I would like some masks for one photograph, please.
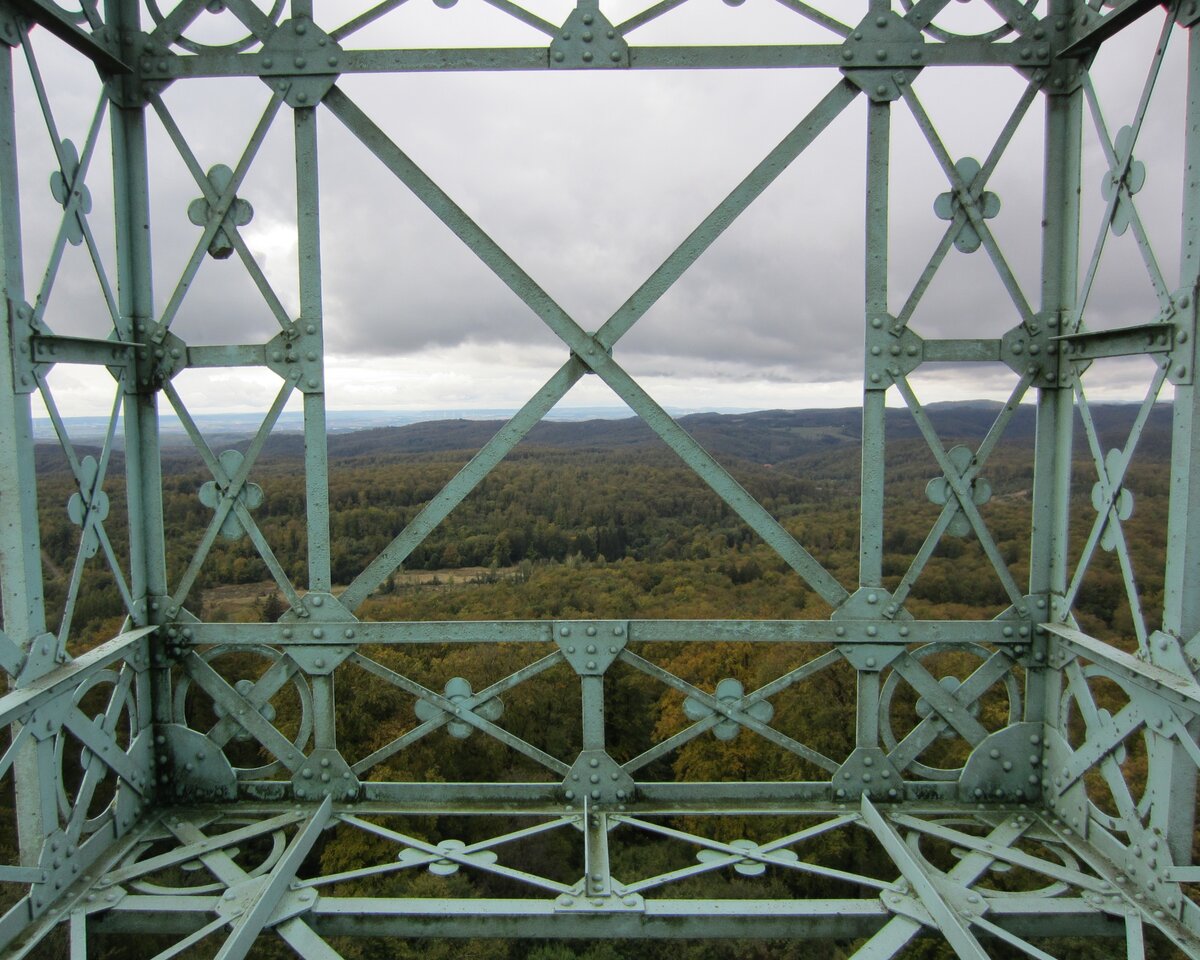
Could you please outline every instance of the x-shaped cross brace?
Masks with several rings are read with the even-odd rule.
[[[335,85],[324,98],[324,105],[509,287],[570,349],[573,356],[382,553],[350,584],[339,599],[352,611],[390,575],[441,520],[589,369],[599,376],[744,520],[830,604],[837,607],[848,592],[687,433],[611,358],[611,348],[716,238],[859,93],[853,84],[843,79],[594,334],[588,334],[538,284]]]

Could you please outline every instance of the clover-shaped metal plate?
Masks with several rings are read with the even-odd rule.
[[[926,487],[926,496],[932,503],[942,506],[949,502],[954,502],[955,513],[947,528],[947,532],[956,536],[966,536],[972,531],[971,523],[958,502],[950,480],[944,475],[930,480]],[[950,462],[957,471],[960,478],[964,476],[973,462],[974,454],[970,448],[964,445],[957,445],[946,454]],[[977,478],[970,483],[971,497],[974,504],[978,506],[988,503],[992,494],[990,484],[982,478]]]
[[[744,688],[740,681],[732,678],[726,678],[719,682],[714,693],[715,698],[722,703],[732,707],[738,704],[744,696]],[[690,696],[683,702],[684,713],[693,721],[703,720],[717,712],[712,708]],[[745,707],[742,712],[763,723],[767,723],[773,718],[774,708],[769,702],[762,700]],[[716,724],[712,732],[718,740],[731,740],[741,728],[741,724],[727,717]]]
[[[1125,521],[1132,515],[1134,501],[1133,494],[1122,486],[1113,498],[1109,516],[1104,519],[1105,524],[1100,540],[1100,546],[1107,551],[1115,550],[1118,542],[1118,526],[1110,517],[1114,510],[1118,521]],[[1111,449],[1105,457],[1105,468],[1107,477],[1117,476],[1123,468],[1123,453],[1116,449]],[[1092,488],[1091,497],[1093,508],[1099,512],[1104,507],[1105,497],[1105,487],[1099,480]]]
[[[986,191],[976,192],[971,186],[982,168],[975,158],[967,157],[956,162],[955,168],[964,185],[970,190],[976,206],[984,219],[991,219],[998,215],[1001,206],[999,197],[994,193]],[[953,221],[963,209],[963,202],[956,191],[950,191],[939,195],[935,200],[934,212],[942,220]],[[973,223],[964,215],[964,219],[954,238],[954,246],[963,253],[972,253],[980,247],[981,239]]]
[[[236,228],[247,225],[253,217],[253,208],[249,202],[240,198],[234,198],[208,246],[208,253],[215,259],[227,259],[234,250],[232,234]],[[206,227],[214,215],[214,207],[205,197],[194,199],[188,206],[188,219],[197,226]],[[232,179],[234,172],[225,164],[216,164],[208,172],[207,177],[216,194],[223,195]]]
[[[766,871],[767,864],[757,859],[747,858],[733,862],[734,871],[745,876],[760,876]],[[727,858],[729,854],[716,850],[706,849],[698,852],[696,856],[699,862],[716,862]],[[790,862],[798,862],[798,855],[790,849],[782,848],[765,852],[773,859]],[[729,846],[743,850],[758,852],[762,851],[762,846],[744,838],[730,841]]]
[[[81,544],[81,549],[85,558],[90,558],[97,553],[99,546],[99,535],[95,526],[108,518],[110,505],[108,496],[102,489],[98,489],[98,464],[93,456],[84,456],[80,463],[80,491],[70,496],[67,507],[68,515],[72,522],[79,526],[84,527],[89,515],[93,517],[94,523],[85,527]]]
[[[1131,198],[1144,186],[1146,175],[1145,165],[1140,161],[1132,159],[1133,133],[1131,126],[1125,126],[1118,133],[1114,144],[1115,168],[1105,173],[1101,185],[1101,192],[1107,202],[1116,198],[1110,223],[1113,233],[1118,236],[1123,235],[1129,227],[1134,210]],[[1123,177],[1119,175],[1129,160]],[[1124,193],[1119,190],[1123,182],[1125,189]]]
[[[494,864],[498,858],[496,852],[485,850],[463,854],[459,853],[467,846],[461,839],[446,839],[437,844],[438,849],[456,853],[462,858],[484,866]],[[431,860],[427,868],[430,873],[439,876],[449,876],[460,870],[460,862],[446,858]],[[397,856],[399,863],[415,863],[428,859],[431,855],[424,851],[413,848],[403,848]]]
[[[253,510],[262,504],[264,498],[262,488],[255,483],[245,482],[236,497],[236,502],[248,510]],[[225,494],[226,486],[213,481],[208,481],[199,489],[199,498],[202,504],[216,511]],[[236,512],[231,508],[223,520],[220,530],[221,536],[235,541],[245,535],[246,530]],[[234,477],[243,463],[243,455],[235,450],[228,450],[219,455],[219,461],[227,476]]]
[[[61,170],[54,171],[50,178],[50,188],[54,199],[66,209],[74,196],[76,200],[76,212],[66,221],[66,239],[73,245],[81,245],[83,238],[82,217],[92,210],[92,200],[89,189],[81,183],[76,184],[80,161],[76,145],[69,139],[63,139],[61,146]]]
[[[459,706],[473,695],[472,687],[469,681],[461,677],[455,677],[446,682],[443,696],[455,705],[455,714],[460,715],[464,712],[471,713],[480,718],[493,723],[503,714],[503,703],[499,698],[494,697],[473,708]],[[447,715],[447,711],[436,705],[425,700],[418,700],[415,706],[415,712],[418,719],[424,723]],[[456,739],[464,739],[469,736],[473,727],[469,722],[451,719],[447,724],[447,731]]]

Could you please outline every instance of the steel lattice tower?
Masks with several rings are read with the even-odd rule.
[[[60,928],[80,958],[98,934],[150,931],[178,938],[164,959],[200,942],[221,958],[245,957],[259,938],[280,938],[304,958],[338,957],[327,939],[340,936],[867,938],[856,958],[899,957],[916,936],[942,935],[962,958],[984,958],[996,939],[1034,957],[1049,956],[1030,939],[1099,934],[1143,958],[1146,927],[1200,958],[1199,867],[1192,863],[1200,690],[1200,398],[1194,384],[1200,244],[1200,10],[1193,0],[970,0],[994,16],[995,29],[967,37],[940,26],[950,0],[781,1],[824,38],[809,44],[637,46],[638,30],[686,2],[663,0],[616,24],[591,0],[551,22],[509,0],[486,1],[529,29],[529,46],[369,49],[356,44],[361,30],[392,15],[402,0],[383,2],[343,24],[338,3],[181,0],[166,12],[153,0],[0,0],[0,246],[7,317],[0,370],[0,532],[4,623],[0,662],[10,681],[0,712],[11,731],[0,774],[13,788],[20,850],[0,872],[11,906],[0,920],[4,955],[25,956]],[[829,79],[826,93],[599,328],[588,332],[469,216],[345,88],[341,78],[364,73],[728,70],[811,71]],[[622,365],[618,341],[746,209],[852,105],[866,115],[861,512],[856,583],[844,584],[670,417]],[[356,616],[362,604],[586,373],[605,383],[835,612],[826,620],[369,622]],[[361,143],[562,341],[563,365],[385,549],[342,589],[331,580],[317,122]],[[1168,45],[1188,45],[1179,277],[1166,276],[1137,208],[1151,147],[1139,138]],[[901,113],[918,129],[946,182],[934,208],[945,228],[904,308],[890,313],[889,218],[893,118]],[[1169,384],[1173,389],[1173,442],[1161,629],[1149,630],[1124,528],[1133,496],[1123,483],[1148,417]],[[293,124],[300,312],[289,314],[239,232],[252,213],[240,190],[270,129]],[[884,587],[885,395],[905,403],[940,469],[933,492],[942,510],[898,583]],[[292,582],[256,522],[255,462],[291,396],[303,396],[308,582]],[[31,404],[40,393],[77,483],[69,513],[81,529],[60,630],[46,630]],[[348,897],[304,863],[321,838],[368,833],[379,856],[353,874],[381,877],[398,870],[501,876],[526,892],[510,899]],[[951,155],[920,94],[925,76],[968,67],[1019,76],[1025,89],[983,162]],[[1002,363],[1011,373],[1011,396],[979,447],[947,449],[909,379],[924,363]],[[1042,177],[1040,289],[1019,282],[993,229],[1000,203],[987,186],[1021,121],[1044,112],[1044,155],[1025,162]],[[265,343],[190,344],[171,327],[208,256],[240,260],[279,331]],[[988,460],[1023,400],[1036,404],[1035,478],[1029,508],[1028,583],[1019,583],[983,517]],[[638,779],[644,767],[694,738],[741,732],[768,741],[824,773],[811,781],[670,783]],[[249,538],[289,605],[277,623],[203,623],[184,602],[220,534]],[[258,367],[278,377],[278,394],[245,453],[212,449],[174,384],[187,369]],[[977,537],[1009,603],[995,620],[924,620],[906,610],[910,591],[940,541],[966,532]],[[991,264],[1006,291],[1007,333],[949,339],[921,335],[920,299],[956,248]],[[446,733],[501,743],[546,771],[537,783],[393,782],[374,776],[383,760]],[[176,414],[209,471],[207,530],[179,582],[168,582],[159,413]],[[239,82],[264,105],[248,140],[223,144],[227,164],[204,169],[162,94],[210,78]],[[688,719],[678,732],[623,763],[606,750],[605,696],[618,663],[680,693]],[[168,298],[154,296],[150,133],[168,142],[196,184],[193,204],[194,248]],[[855,748],[832,757],[773,722],[770,699],[835,667],[853,669],[857,686]],[[554,757],[505,728],[498,697],[554,667],[577,674],[582,725],[575,753]],[[736,676],[704,690],[652,661],[654,644],[735,641],[810,650],[790,671],[751,691]],[[377,662],[380,646],[522,643],[537,653],[513,673],[477,692],[456,676],[432,689]],[[368,674],[416,699],[409,731],[364,758],[338,751],[336,690]],[[1158,307],[1133,326],[1089,327],[1090,296],[1107,237],[1128,232]],[[106,368],[115,387],[107,437],[98,458],[77,453],[46,377],[57,364]],[[26,273],[17,155],[31,137],[52,151],[51,189],[62,218],[39,286]],[[1135,113],[1110,128],[1088,67],[1106,42],[1143,20],[1162,20],[1158,48],[1126,75],[1144,90]],[[30,35],[69,46],[95,64],[97,108],[77,144],[60,131]],[[1129,652],[1088,635],[1074,616],[1081,583],[1098,550],[1116,551],[1133,613]],[[693,900],[675,895],[681,880],[722,869],[808,872],[828,885],[823,900]],[[1144,400],[1123,447],[1103,450],[1087,395],[1116,357],[1152,360]],[[84,563],[109,564],[128,609],[124,626],[109,642],[75,655],[68,636]],[[51,295],[68,245],[84,248],[97,282],[90,336],[56,335]],[[836,831],[869,835],[895,868],[884,878],[828,868],[806,858],[806,843]],[[519,843],[549,830],[575,837],[583,869],[567,881],[523,870]],[[611,870],[618,845],[651,836],[681,844],[691,865],[655,877]],[[677,815],[762,817],[787,825],[768,842],[729,841],[672,826]],[[498,819],[497,833],[482,843],[413,835],[403,817],[437,813]],[[130,557],[118,557],[106,531],[117,425],[123,428]],[[1081,228],[1083,143],[1099,143],[1108,167],[1098,236]],[[92,211],[87,178],[104,128],[112,142],[113,210]],[[1090,513],[1070,498],[1077,416],[1094,470]],[[30,71],[44,130],[17,129],[16,69]],[[241,21],[243,41],[207,46],[193,32],[217,14]],[[968,758],[955,770],[924,764],[922,753],[939,738],[962,741]],[[1018,896],[989,886],[989,874],[1012,867],[1044,880]],[[298,732],[280,730],[271,701],[284,690],[303,704]],[[919,721],[898,734],[888,720],[897,691],[919,702]],[[967,665],[952,684],[934,676],[929,658],[951,650]],[[1145,781],[1128,782],[1119,758],[1137,741],[1145,745]],[[991,690],[1008,699],[1002,723],[985,723],[977,706]],[[270,760],[250,768],[229,757],[234,743],[254,743]],[[106,261],[93,231],[111,213],[116,260]],[[1066,546],[1070,522],[1091,532],[1080,557]],[[187,708],[196,690],[213,704],[215,725]],[[1119,691],[1119,711],[1097,701],[1098,683]],[[951,868],[926,854],[936,844],[957,851]],[[106,702],[94,717],[81,704],[99,690]],[[269,846],[252,864],[241,849]],[[177,884],[181,866],[202,880]]]

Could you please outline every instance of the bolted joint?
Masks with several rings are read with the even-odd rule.
[[[1033,387],[1040,389],[1066,388],[1071,385],[1073,372],[1070,364],[1064,357],[1058,337],[1061,319],[1057,313],[1038,313],[1031,321],[1021,323],[1007,332],[1001,339],[1000,359],[1019,375],[1029,375]]]
[[[582,809],[587,805],[594,810],[597,804],[615,806],[621,810],[636,797],[636,784],[632,777],[611,757],[603,750],[584,750],[579,755],[564,779],[561,787],[566,804]]]
[[[256,59],[259,76],[271,88],[282,96],[287,104],[295,109],[316,107],[334,84],[343,67],[345,53],[336,41],[308,17],[298,16],[279,24],[264,44]]]
[[[1035,801],[1041,797],[1044,759],[1043,754],[1043,726],[1035,723],[1017,723],[990,734],[974,748],[960,777],[958,789],[960,801],[966,803],[997,803]]]
[[[1198,330],[1197,296],[1200,291],[1196,286],[1182,288],[1172,294],[1173,341],[1169,354],[1168,380],[1175,385],[1189,385],[1193,383],[1196,358],[1196,342]]]
[[[623,651],[628,639],[628,621],[562,621],[554,624],[554,639],[568,664],[581,676],[602,676]]]
[[[153,727],[153,758],[159,796],[166,799],[191,802],[233,801],[237,795],[236,774],[219,746],[202,733],[177,724],[158,724]]]
[[[883,750],[875,747],[857,747],[832,777],[831,786],[833,797],[836,801],[856,800],[865,795],[872,800],[882,802],[904,801],[906,792],[902,775]]]
[[[552,40],[548,50],[548,66],[555,69],[603,69],[626,68],[630,66],[629,45],[594,2],[589,4],[581,3],[569,16]]]
[[[1028,80],[1040,84],[1041,92],[1048,96],[1068,96],[1077,93],[1081,88],[1092,58],[1090,55],[1081,59],[1053,55],[1046,64],[1033,69],[1018,69]]]
[[[863,19],[841,47],[842,71],[846,78],[861,89],[874,103],[892,102],[902,97],[902,87],[912,83],[926,62],[925,40],[922,32],[893,11],[883,13],[871,13]]]
[[[116,74],[106,79],[105,88],[109,100],[117,107],[128,109],[140,109],[148,104],[152,96],[160,94],[175,79],[183,75],[178,56],[170,50],[169,44],[158,41],[146,32],[122,37],[120,47],[122,56],[132,69],[129,73]],[[107,37],[117,38],[117,31],[106,25],[95,32],[94,36],[102,41]]]
[[[312,800],[330,796],[336,801],[349,801],[358,797],[362,785],[340,753],[335,749],[315,749],[292,777],[292,785],[294,796],[300,799]]]
[[[318,393],[322,391],[324,382],[323,359],[323,345],[319,321],[300,317],[289,331],[282,331],[266,343],[265,350],[267,367],[284,379],[296,378],[297,388],[303,393]]]
[[[924,341],[921,336],[889,315],[870,316],[867,326],[865,353],[865,382],[867,390],[887,390],[900,376],[906,376],[921,365],[924,360]]]
[[[188,366],[187,344],[180,338],[167,330],[156,331],[153,340],[138,345],[135,349],[129,349],[133,359],[133,369],[126,379],[126,392],[133,393],[156,392]]]
[[[34,344],[36,335],[49,333],[37,320],[32,306],[25,302],[19,302],[9,299],[7,303],[8,323],[13,347],[11,356],[14,394],[32,394],[38,386],[37,374],[39,365],[36,361]]]

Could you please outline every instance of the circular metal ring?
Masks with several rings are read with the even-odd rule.
[[[204,895],[224,892],[228,885],[219,881],[195,886],[174,886],[159,884],[147,880],[139,879],[130,882],[129,886],[141,893],[152,895]],[[247,879],[261,876],[274,867],[286,849],[286,838],[282,830],[277,830],[271,833],[272,847],[263,861],[247,872]],[[137,864],[142,855],[153,847],[153,844],[139,844],[122,863],[121,867]]]
[[[181,33],[177,38],[170,40],[168,44],[175,44],[191,53],[214,52],[243,52],[261,41],[253,32],[239,39],[225,44],[208,44],[189,39]],[[264,14],[273,24],[277,24],[285,8],[286,0],[275,0],[269,13]],[[155,23],[160,25],[166,20],[156,0],[146,0],[147,8]]]
[[[1047,886],[1028,890],[1001,890],[975,882],[970,889],[979,891],[990,898],[1035,896],[1042,897],[1053,897],[1068,892],[1071,888],[1070,884],[1059,880],[1052,880]],[[927,837],[937,839],[914,829],[905,836],[905,841],[911,852],[933,871],[946,876],[946,872],[928,859],[921,848],[921,841]],[[1042,838],[1032,838],[1040,845],[1053,853],[1064,867],[1079,871],[1080,862],[1069,849],[1057,843],[1050,842]],[[989,826],[973,819],[961,817],[948,817],[929,821],[934,824],[954,828],[966,826]],[[951,854],[955,855],[953,841],[943,840],[952,847]],[[994,862],[1004,863],[998,859]]]
[[[966,34],[954,32],[938,26],[931,22],[921,30],[933,38],[943,42],[958,39],[979,40],[989,42],[1001,39],[1013,33],[1016,29],[1012,24],[1007,22],[1002,26],[977,34]],[[1036,9],[1037,0],[1026,0],[1024,10],[1027,15],[1032,15]],[[911,12],[915,4],[915,0],[900,0],[905,13]]]
[[[64,726],[55,736],[54,755],[58,775],[56,784],[58,806],[64,822],[70,822],[74,805],[66,790],[63,766],[68,732]],[[72,701],[77,708],[89,692],[103,685],[111,686],[115,690],[120,681],[119,673],[112,670],[102,670],[84,679],[72,694]],[[136,698],[131,687],[125,691],[120,712],[113,726],[114,734],[121,724],[121,715],[125,716],[128,723],[127,737],[131,744],[139,727]],[[111,802],[96,816],[86,818],[82,826],[85,833],[93,831],[101,825],[105,813]],[[87,767],[94,763],[104,764],[103,759],[97,756],[85,745],[81,743],[82,755],[90,755]],[[100,780],[117,776],[110,769]],[[103,716],[103,712],[96,717]]]
[[[313,732],[312,694],[302,672],[296,668],[288,681],[297,693],[300,705],[300,717],[297,732],[291,743],[302,752]],[[268,646],[255,644],[235,647],[225,645],[213,647],[199,654],[205,661],[210,663],[219,657],[240,654],[255,655],[269,660],[272,666],[285,657],[283,653]],[[187,695],[191,686],[191,678],[184,673],[176,684],[173,696],[173,718],[175,722],[192,729],[199,729],[188,720],[187,713]],[[272,777],[285,767],[278,759],[268,763],[253,767],[232,767],[239,780],[256,779]]]
[[[1095,820],[1106,829],[1112,831],[1125,832],[1126,826],[1123,819],[1106,813],[1092,800],[1085,778],[1084,791],[1088,806],[1089,818]],[[1068,687],[1064,692],[1059,705],[1059,729],[1070,747],[1069,740],[1067,736],[1075,702],[1075,698]],[[1094,665],[1086,665],[1081,668],[1085,678],[1098,677],[1112,682],[1119,688],[1129,701],[1134,701],[1130,691],[1120,679],[1100,669]],[[1136,798],[1136,805],[1139,816],[1144,819],[1149,810],[1151,800],[1150,791],[1144,785],[1142,795]],[[1141,735],[1148,759],[1151,755],[1148,729],[1143,725]],[[1123,745],[1112,752],[1124,751]],[[1131,734],[1123,743],[1133,738]],[[1124,761],[1117,760],[1118,766]],[[1125,784],[1130,785],[1127,779]]]
[[[889,754],[897,747],[899,740],[892,729],[891,714],[892,699],[899,685],[900,675],[893,668],[880,688],[879,701],[880,735]],[[977,643],[962,644],[945,642],[934,642],[908,652],[908,656],[918,661],[934,655],[949,652],[969,653],[986,662],[994,652]],[[1021,696],[1019,684],[1010,669],[1001,679],[1009,702],[1007,726],[1020,721],[1021,715]],[[932,767],[914,759],[905,769],[927,779],[948,781],[957,779],[962,767],[950,768]]]

